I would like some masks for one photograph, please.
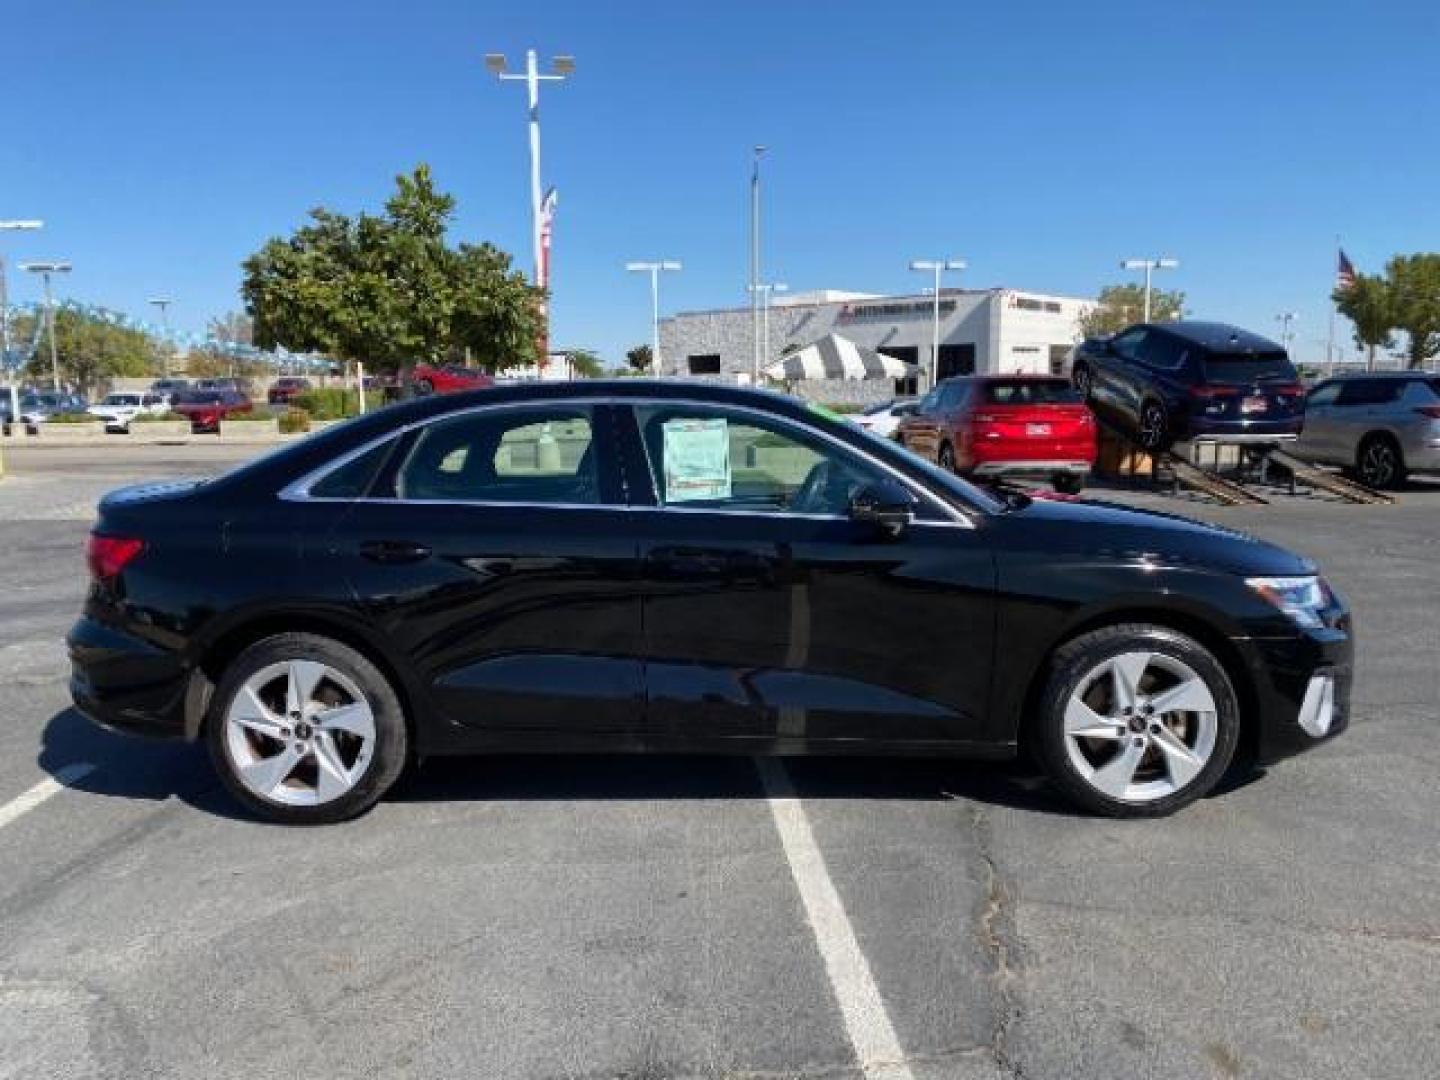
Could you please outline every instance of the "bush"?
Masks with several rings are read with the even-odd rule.
[[[102,418],[83,412],[56,413],[50,416],[48,422],[58,424],[75,424],[100,422]]]
[[[132,418],[131,423],[143,423],[167,421],[184,421],[188,422],[188,418],[174,411],[167,411],[162,413],[148,413],[140,414]]]
[[[291,404],[306,413],[309,419],[328,420],[344,419],[359,415],[359,397],[356,391],[339,388],[320,388],[310,390],[295,396]]]
[[[305,409],[291,406],[278,416],[277,420],[278,430],[283,434],[292,434],[308,432],[310,428],[311,416]]]
[[[842,414],[853,414],[862,412],[866,405],[858,402],[836,402],[834,403],[824,403],[822,407],[832,412]]]

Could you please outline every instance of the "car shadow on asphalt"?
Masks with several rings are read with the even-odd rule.
[[[757,800],[767,797],[752,758],[745,756],[613,754],[497,755],[434,758],[409,769],[387,803],[571,801]],[[966,801],[1042,814],[1077,816],[1077,812],[1025,761],[972,761],[938,758],[814,756],[786,759],[786,768],[797,796],[808,800]],[[90,772],[66,782],[76,790],[115,798],[161,801],[174,797],[204,812],[238,820],[255,821],[223,790],[202,745],[124,735],[101,729],[72,708],[57,712],[45,726],[38,763],[52,775],[81,761],[95,766]],[[1238,766],[1218,785],[1211,797],[1248,785],[1262,774]]]

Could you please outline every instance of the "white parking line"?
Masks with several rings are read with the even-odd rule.
[[[872,975],[815,840],[807,815],[780,760],[768,758],[755,760],[796,886],[818,945],[857,1060],[865,1077],[887,1080],[914,1080]]]
[[[95,766],[89,763],[80,762],[64,766],[51,777],[39,783],[9,802],[0,807],[0,829],[11,823],[27,812],[42,804],[56,794],[94,770]]]

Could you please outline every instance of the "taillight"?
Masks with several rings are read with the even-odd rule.
[[[1195,385],[1188,388],[1189,396],[1193,398],[1211,399],[1237,396],[1241,391],[1232,387],[1227,387],[1204,385]]]
[[[91,534],[88,541],[86,555],[87,564],[92,577],[99,581],[107,581],[115,577],[145,549],[144,540]]]
[[[1440,405],[1428,405],[1426,406],[1420,406],[1416,407],[1415,411],[1432,419],[1440,419]]]

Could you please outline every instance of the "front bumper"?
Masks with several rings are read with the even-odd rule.
[[[1324,743],[1346,730],[1349,725],[1354,646],[1347,619],[1344,629],[1325,628],[1301,633],[1293,637],[1248,639],[1246,643],[1256,700],[1258,725],[1255,746],[1257,764],[1269,764]]]
[[[93,721],[107,728],[128,733],[162,737],[184,737],[187,733],[186,717],[192,706],[191,676],[178,657],[117,628],[102,623],[82,615],[66,637],[71,664],[70,693],[76,707]]]

